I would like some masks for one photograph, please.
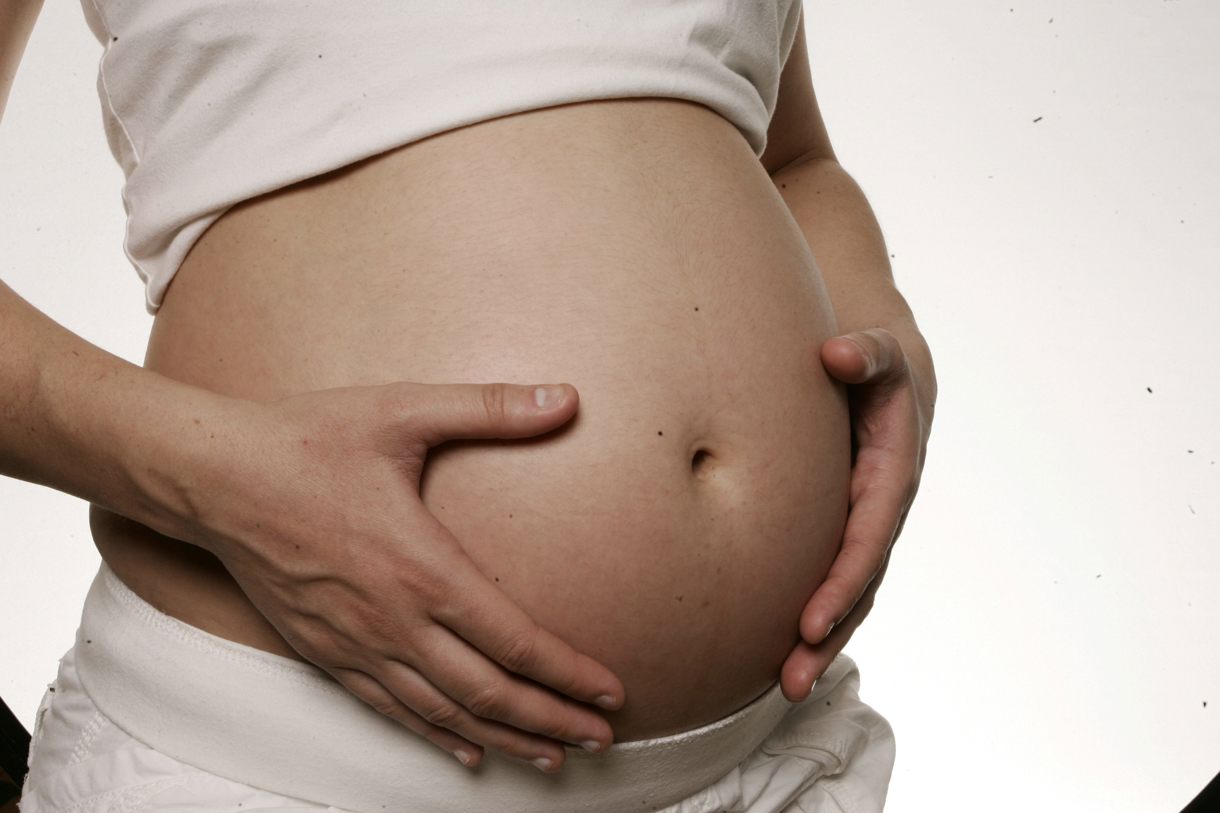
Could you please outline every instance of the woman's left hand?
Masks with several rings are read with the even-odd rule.
[[[913,364],[895,334],[881,327],[857,331],[827,340],[820,349],[821,362],[832,376],[848,384],[854,453],[850,487],[850,507],[841,547],[826,578],[808,602],[800,617],[800,640],[781,668],[781,687],[786,698],[795,703],[807,697],[815,680],[823,674],[873,607],[874,597],[887,567],[890,548],[899,535],[919,485],[932,418],[935,384],[929,356],[924,364]]]

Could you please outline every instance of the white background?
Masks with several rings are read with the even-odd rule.
[[[898,811],[1178,811],[1220,768],[1220,326],[1220,5],[1208,0],[807,1],[806,22],[815,87],[839,158],[864,189],[883,224],[897,279],[933,349],[941,386],[937,414],[920,491],[873,614],[848,649],[862,667],[864,696],[893,721],[899,748],[888,809]],[[49,1],[37,25],[0,132],[0,277],[58,322],[117,355],[140,364],[150,324],[138,278],[122,254],[121,174],[106,149],[94,85],[99,52],[76,3]],[[86,503],[46,489],[0,477],[0,693],[27,727],[78,622],[80,606],[99,559],[88,534]]]

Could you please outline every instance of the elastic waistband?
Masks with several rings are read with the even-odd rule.
[[[315,666],[216,636],[157,610],[128,588],[103,561],[86,597],[76,643],[77,668],[84,689],[98,708],[121,728],[158,751],[214,774],[274,792],[363,813],[406,809],[439,813],[574,813],[614,813],[660,809],[691,796],[721,778],[752,753],[793,707],[775,686],[754,702],[724,719],[690,731],[659,738],[615,744],[601,755],[570,748],[563,770],[552,776],[488,750],[479,768],[472,771],[410,731],[372,709]]]

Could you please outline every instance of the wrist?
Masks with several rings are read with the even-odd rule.
[[[199,545],[203,542],[195,532],[201,488],[218,464],[206,441],[215,433],[216,417],[232,399],[168,378],[94,347],[67,363],[64,353],[57,353],[41,365],[36,398],[49,430],[48,452],[57,459],[43,483],[93,503],[171,537]]]
[[[234,455],[236,428],[243,424],[238,414],[253,403],[177,381],[137,367],[144,378],[137,398],[144,408],[133,413],[137,419],[120,422],[113,427],[119,438],[113,448],[120,450],[117,464],[139,516],[132,518],[169,537],[190,543],[215,553],[216,538],[212,533],[217,518],[212,515],[218,491],[236,476]]]

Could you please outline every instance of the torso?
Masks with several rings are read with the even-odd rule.
[[[614,670],[625,681],[629,705],[609,717],[619,741],[672,733],[725,716],[767,690],[797,639],[798,614],[836,554],[847,512],[850,433],[844,390],[823,371],[817,349],[836,330],[833,312],[809,249],[775,187],[739,131],[706,107],[672,98],[595,101],[541,109],[458,128],[230,209],[201,237],[180,269],[154,322],[144,366],[176,379],[234,396],[265,400],[311,389],[390,382],[569,382],[579,391],[580,410],[563,432],[526,442],[454,441],[430,451],[421,492],[425,505],[454,533],[484,572],[543,625]],[[94,507],[90,518],[100,555],[132,589],[162,611],[222,637],[300,660],[211,554]]]

